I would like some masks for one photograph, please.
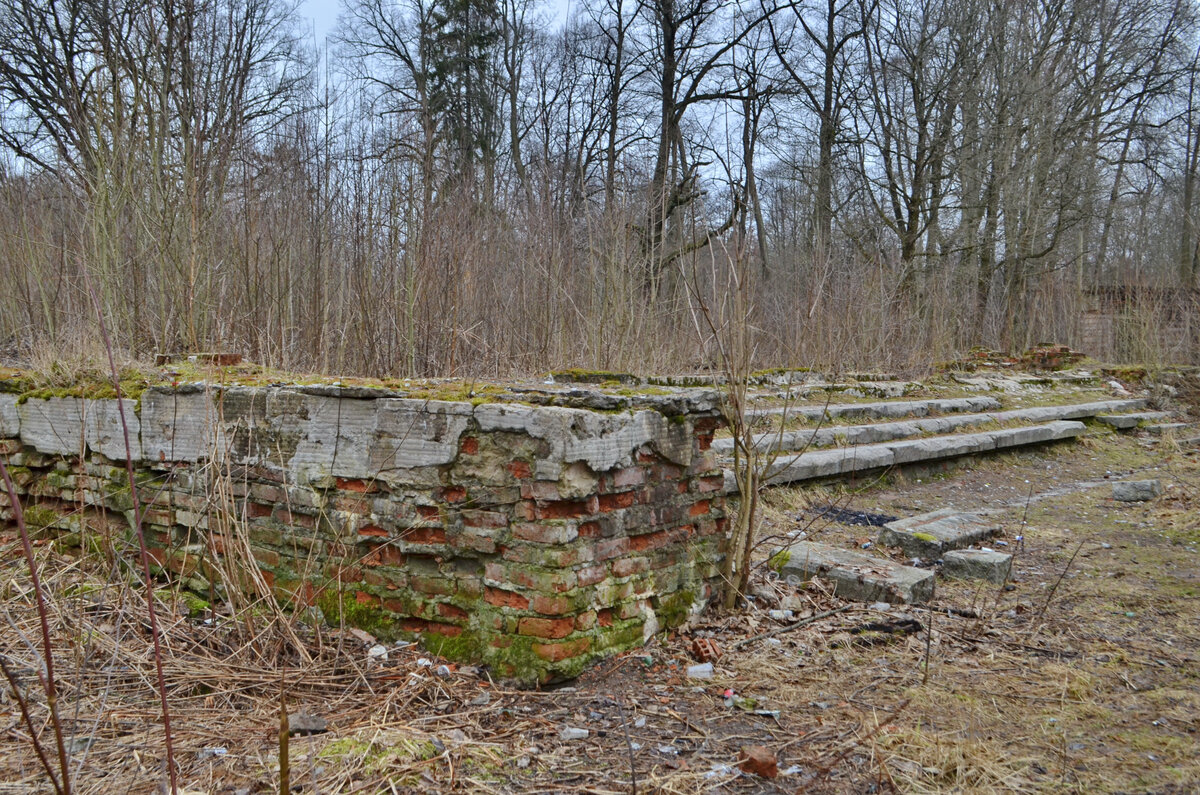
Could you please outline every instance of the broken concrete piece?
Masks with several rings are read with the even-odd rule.
[[[1112,484],[1112,495],[1114,500],[1126,502],[1132,502],[1147,501],[1162,494],[1161,484],[1158,479],[1151,480],[1117,482]]]
[[[783,578],[803,581],[819,576],[834,583],[836,596],[856,601],[899,604],[927,602],[934,595],[934,575],[931,571],[900,565],[879,557],[811,542],[800,541],[791,545],[775,559],[784,561],[778,572]]]
[[[946,551],[964,548],[985,540],[998,531],[999,527],[974,514],[948,508],[886,523],[879,537],[879,545],[900,548],[907,556],[929,559],[940,558]]]
[[[949,578],[982,580],[1000,585],[1006,582],[1011,571],[1012,555],[989,550],[977,549],[963,549],[946,552],[943,558],[942,574]]]

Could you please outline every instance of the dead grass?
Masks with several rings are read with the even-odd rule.
[[[1014,590],[941,582],[936,606],[959,611],[933,615],[928,682],[922,685],[927,633],[860,634],[853,631],[867,622],[931,621],[928,610],[857,606],[802,628],[725,653],[712,680],[688,680],[691,638],[709,635],[728,651],[736,641],[782,625],[766,611],[784,607],[800,618],[842,604],[815,585],[800,589],[758,578],[755,605],[705,622],[592,670],[566,688],[542,692],[510,690],[470,666],[436,672],[441,661],[415,647],[390,648],[386,662],[370,662],[361,637],[304,625],[251,604],[239,617],[195,615],[161,591],[166,673],[182,783],[191,792],[278,791],[278,709],[281,687],[289,711],[323,716],[330,731],[290,742],[291,784],[296,792],[630,792],[635,775],[639,792],[759,791],[858,792],[1187,792],[1200,785],[1200,605],[1194,543],[1185,537],[1200,508],[1198,455],[1141,446],[1136,439],[1103,434],[1086,445],[986,462],[950,478],[895,480],[852,495],[840,488],[774,490],[768,519],[779,532],[800,527],[810,505],[839,500],[858,509],[899,515],[946,504],[993,509],[1017,558]],[[151,792],[162,778],[163,741],[141,591],[90,559],[42,543],[63,697],[60,707],[71,736],[76,792]],[[1,652],[20,669],[39,718],[46,714],[32,676],[34,615],[22,565],[5,537]],[[10,697],[2,694],[1,792],[49,791]],[[1132,505],[1114,504],[1103,487],[1061,491],[1105,475],[1144,472],[1174,484],[1159,501]],[[772,782],[737,771],[738,752],[745,745],[764,745],[776,752],[782,776]],[[851,544],[875,530],[823,522],[819,532],[826,543]],[[1044,610],[1049,590],[1081,538],[1085,545]],[[589,729],[586,739],[562,740],[564,726]],[[281,622],[290,621],[311,662],[307,663]],[[1035,488],[1024,528],[1020,523],[1031,484]],[[725,689],[745,700],[726,706]]]

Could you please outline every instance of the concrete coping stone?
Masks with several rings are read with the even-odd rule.
[[[941,573],[947,578],[956,579],[982,580],[999,585],[1004,584],[1010,577],[1013,557],[1012,555],[988,549],[962,549],[945,552]]]
[[[880,546],[899,548],[909,557],[931,560],[939,558],[948,551],[967,547],[987,539],[998,531],[999,527],[977,515],[949,508],[939,510],[897,520],[886,524],[880,532],[879,541]]]
[[[782,561],[778,571],[782,577],[803,581],[816,577],[827,579],[835,585],[835,595],[854,601],[869,602],[886,602],[894,604],[923,603],[933,599],[935,580],[933,571],[897,564],[889,560],[853,550],[847,550],[813,542],[800,541],[792,544],[776,558]]]

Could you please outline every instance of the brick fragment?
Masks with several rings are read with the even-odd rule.
[[[536,637],[554,639],[564,638],[572,633],[574,629],[574,621],[570,618],[560,618],[556,619],[548,618],[525,617],[520,619],[517,630],[518,634]]]
[[[547,644],[534,643],[531,648],[538,656],[548,661],[556,662],[579,656],[587,652],[591,646],[591,637],[584,637],[561,643]]]

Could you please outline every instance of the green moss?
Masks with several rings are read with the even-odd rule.
[[[767,566],[779,574],[791,559],[791,552],[787,548],[777,552],[769,558]]]
[[[59,521],[61,515],[56,511],[43,505],[32,505],[25,508],[23,513],[25,522],[28,528],[33,531],[42,531]]]
[[[935,536],[931,534],[920,532],[914,532],[910,535],[915,539],[927,543],[934,544],[939,543],[939,539]]]
[[[696,600],[696,594],[693,590],[685,589],[676,592],[660,600],[655,612],[663,626],[667,628],[673,628],[682,625],[686,620]]]
[[[363,630],[381,639],[395,640],[400,634],[396,628],[389,612],[383,608],[359,603],[353,596],[330,589],[326,589],[317,597],[317,606],[321,609],[330,625],[339,626],[343,624]]]

